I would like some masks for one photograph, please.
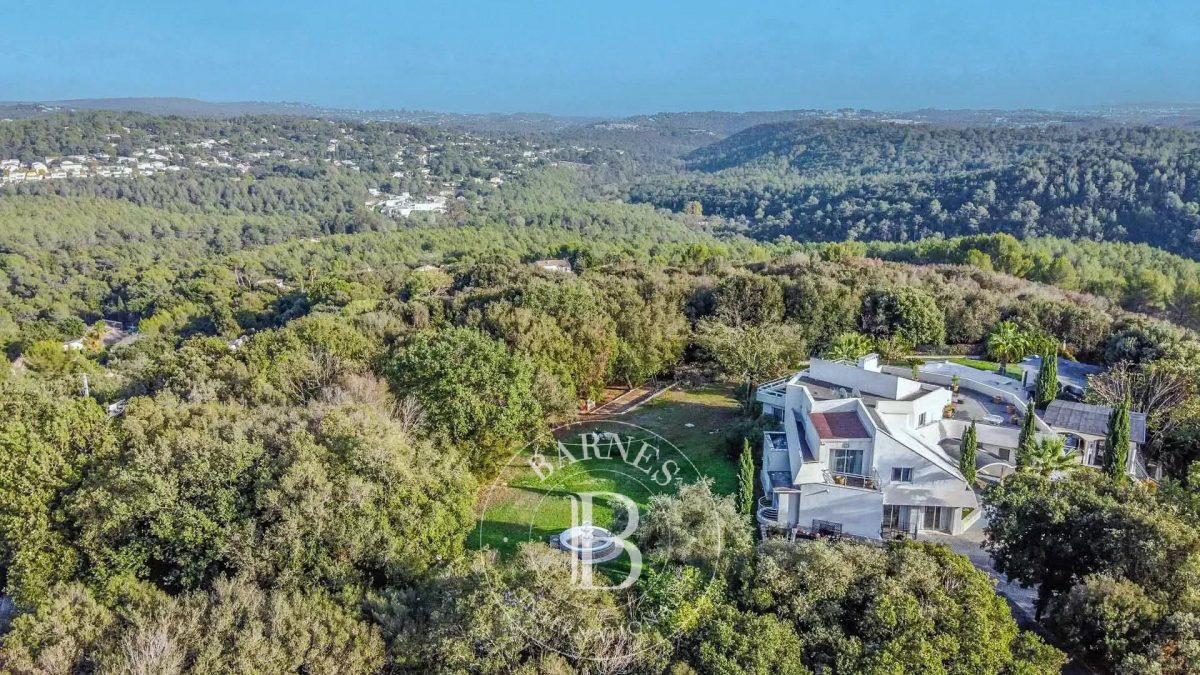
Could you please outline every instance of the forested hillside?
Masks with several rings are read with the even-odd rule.
[[[1067,213],[1098,221],[1103,236],[1196,229],[1193,136],[1177,131],[958,130],[838,123],[756,128],[690,155],[687,174],[614,144],[554,145],[546,137],[484,137],[392,124],[263,117],[214,120],[83,113],[0,124],[0,158],[19,160],[24,178],[0,188],[0,571],[0,672],[609,673],[908,673],[1043,675],[1059,672],[1070,649],[1117,673],[1187,673],[1200,667],[1194,578],[1200,562],[1200,444],[1200,263],[1146,244],[1030,237]],[[1025,470],[995,495],[1005,568],[1045,596],[1049,642],[1020,627],[986,572],[944,546],[928,542],[772,541],[755,546],[756,447],[777,422],[753,403],[752,386],[795,370],[811,355],[853,358],[870,349],[905,367],[932,353],[986,354],[1004,332],[1108,369],[1111,386],[1147,414],[1147,458],[1165,471],[1156,491],[1095,476],[1059,482]],[[706,445],[709,474],[650,501],[636,542],[646,551],[646,572],[633,587],[573,592],[564,556],[530,528],[499,549],[479,542],[488,484],[525,465],[513,455],[596,400],[666,380],[695,401],[685,411],[647,403],[646,414]],[[1039,166],[1048,171],[1028,228],[1000,227],[972,191],[969,209],[946,195],[942,221],[879,199],[874,221],[853,210],[855,191],[913,190],[928,195]],[[893,240],[954,232],[964,208],[979,218],[968,236],[907,241],[839,241],[850,234]],[[765,215],[686,210],[722,211],[710,199],[721,184]],[[54,176],[55,155],[80,155],[94,173]],[[1108,167],[1108,173],[1052,173],[1056,161]],[[385,212],[384,197],[445,208]],[[1048,576],[1037,555],[1051,549],[1068,576]],[[1094,523],[1134,543],[1105,550]],[[997,181],[987,207],[997,214],[1012,200]],[[146,172],[102,176],[124,156]],[[1109,606],[1134,606],[1133,620],[1112,620]],[[1160,219],[1167,193],[1184,205]],[[804,208],[842,225],[815,226]],[[1139,565],[1141,551],[1156,551],[1156,565]],[[716,409],[720,425],[695,428]]]
[[[1076,239],[1144,242],[1190,257],[1200,257],[1200,132],[1155,128],[1051,129],[959,128],[872,123],[802,122],[755,127],[687,155],[687,172],[634,186],[631,199],[679,210],[695,200],[705,213],[729,218],[753,237],[770,240],[785,236],[800,241],[880,240],[910,241],[926,237],[968,235],[983,232],[1007,232],[1021,237],[1052,236]]]

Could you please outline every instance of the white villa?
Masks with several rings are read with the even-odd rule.
[[[758,522],[765,528],[804,534],[841,535],[877,539],[917,536],[922,533],[961,534],[982,515],[976,492],[959,470],[955,452],[970,419],[977,419],[980,446],[978,472],[981,478],[999,479],[1013,471],[1019,428],[1003,415],[985,415],[989,406],[1025,413],[1024,387],[999,388],[989,381],[990,373],[975,370],[979,377],[954,377],[960,393],[950,391],[951,377],[933,363],[919,372],[922,382],[901,375],[909,370],[880,367],[877,355],[869,354],[854,364],[813,358],[808,369],[760,386],[755,394],[765,411],[781,420],[782,431],[765,432],[761,480],[764,492],[758,511]],[[1039,437],[1064,434],[1070,449],[1095,447],[1096,421],[1108,409],[1060,402],[1036,420]],[[1131,414],[1131,473],[1143,478],[1145,473],[1137,456],[1144,438],[1145,417]],[[969,389],[978,413],[966,419],[953,413],[956,406],[968,404],[961,389]],[[1096,464],[1096,455],[1083,453],[1082,462]]]

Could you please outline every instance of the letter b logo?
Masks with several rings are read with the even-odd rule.
[[[630,587],[640,576],[642,556],[636,545],[627,539],[636,531],[639,524],[639,513],[636,503],[626,495],[610,492],[581,492],[571,497],[572,533],[571,541],[563,542],[565,548],[572,552],[571,569],[571,582],[584,589],[622,589]],[[615,549],[624,549],[630,560],[629,574],[618,585],[596,585],[592,568],[598,561],[611,560]],[[624,507],[628,516],[623,530],[617,534],[592,526],[593,503],[597,498],[607,501],[615,508],[619,505]]]

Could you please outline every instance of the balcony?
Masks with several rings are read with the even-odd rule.
[[[880,484],[875,475],[866,475],[832,471],[826,471],[826,482],[838,485],[870,490],[880,490]]]
[[[759,385],[756,390],[756,400],[763,403],[779,406],[783,405],[786,397],[785,393],[787,381],[791,376],[787,376]]]
[[[775,526],[779,526],[779,512],[770,499],[764,496],[758,501],[757,520],[760,525]]]

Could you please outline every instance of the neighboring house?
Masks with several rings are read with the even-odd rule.
[[[1112,407],[1059,400],[1050,402],[1041,418],[1064,439],[1064,446],[1069,451],[1078,452],[1084,466],[1103,467],[1107,451],[1106,442],[1110,417],[1113,411]],[[1136,477],[1145,478],[1148,474],[1144,467],[1141,449],[1146,440],[1146,414],[1138,412],[1130,412],[1130,449],[1127,470]]]
[[[543,270],[554,272],[572,272],[572,267],[569,261],[564,259],[545,259],[535,261],[533,265]]]
[[[876,355],[868,355],[855,365],[813,358],[809,369],[758,388],[757,396],[765,411],[783,420],[783,431],[765,434],[762,479],[765,495],[758,512],[759,523],[768,527],[879,539],[930,531],[959,534],[980,515],[976,493],[957,469],[956,462],[937,445],[941,437],[940,419],[951,399],[950,390],[882,372]]]

